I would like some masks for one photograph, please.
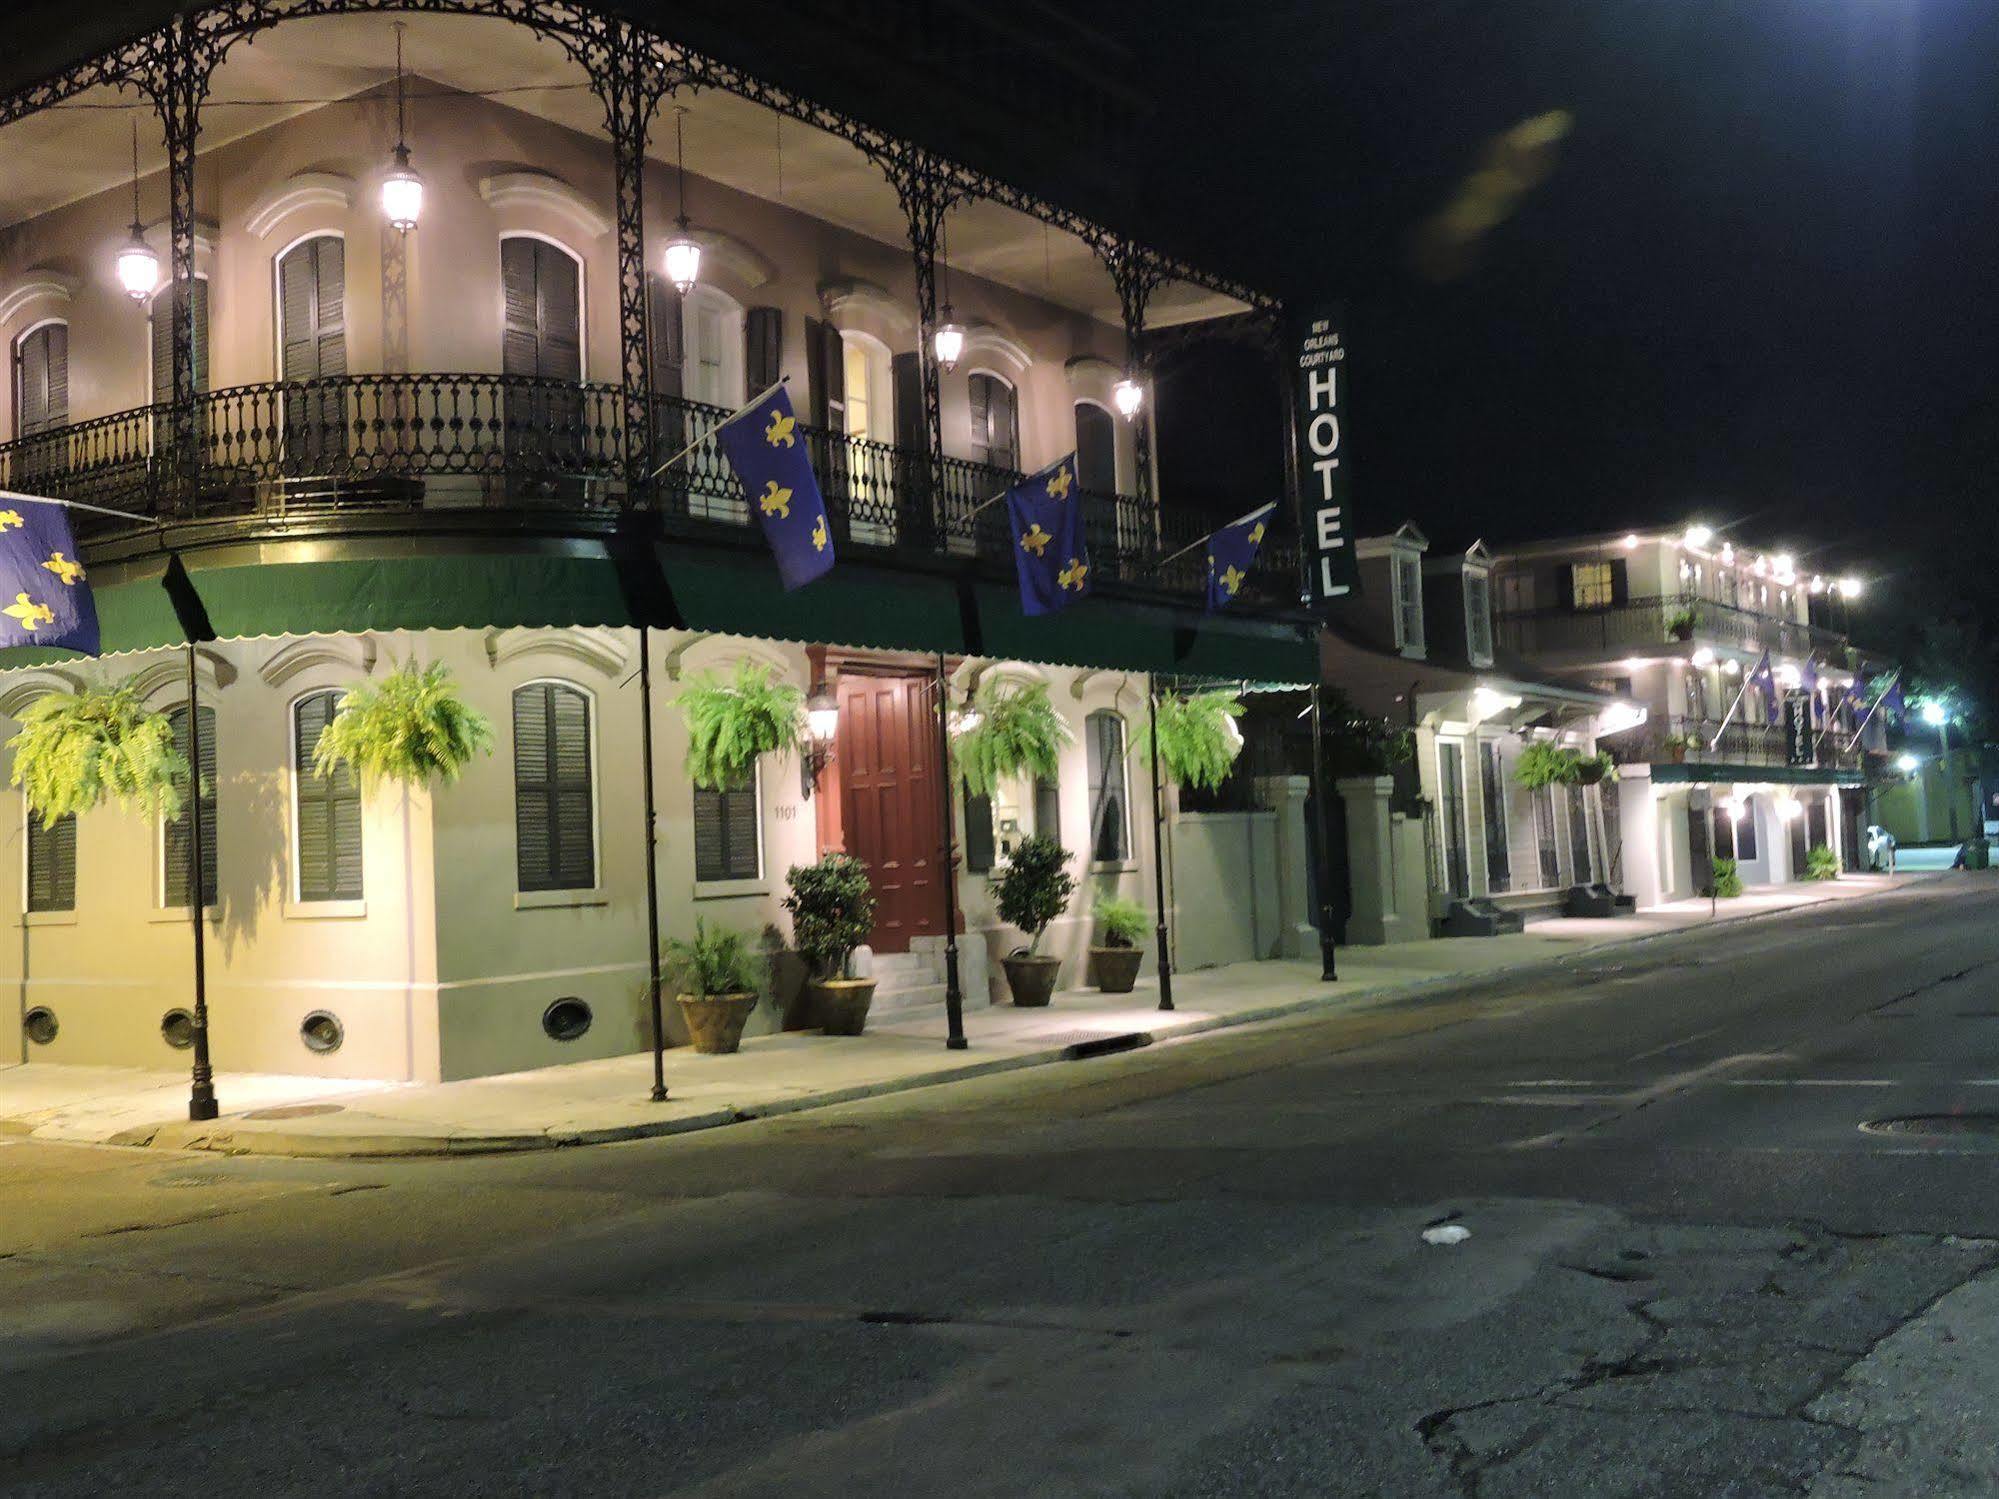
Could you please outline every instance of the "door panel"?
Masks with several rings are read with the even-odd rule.
[[[877,903],[876,926],[870,944],[879,952],[906,952],[914,936],[942,935],[941,893],[935,877],[942,843],[937,795],[937,748],[927,677],[846,675],[839,677],[840,730],[838,740],[846,849],[868,866]]]

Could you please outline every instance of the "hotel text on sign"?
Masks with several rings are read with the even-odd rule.
[[[1307,317],[1299,327],[1296,340],[1295,415],[1300,530],[1305,550],[1307,601],[1317,604],[1355,592],[1359,579],[1351,539],[1350,488],[1342,426],[1346,408],[1346,355],[1340,317],[1334,312]]]

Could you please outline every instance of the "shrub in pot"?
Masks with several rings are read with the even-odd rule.
[[[725,1054],[737,1051],[743,1031],[759,997],[764,977],[764,962],[746,933],[726,928],[710,929],[699,919],[691,942],[675,938],[667,943],[664,956],[675,975],[680,1006],[695,1051],[707,1054]]]
[[[811,865],[793,866],[787,875],[790,892],[782,902],[792,918],[794,943],[808,969],[806,992],[809,1020],[829,1035],[861,1035],[877,980],[849,977],[846,972],[854,949],[866,941],[873,928],[875,904],[865,864],[850,855],[834,851]]]
[[[1101,941],[1090,950],[1091,980],[1101,992],[1120,994],[1133,992],[1143,959],[1142,939],[1148,926],[1147,912],[1138,902],[1106,892],[1099,895],[1094,905],[1094,916]]]
[[[1813,846],[1807,851],[1806,874],[1810,880],[1834,880],[1839,873],[1838,859],[1828,845],[1821,843]]]
[[[1718,857],[1713,860],[1713,894],[1720,898],[1732,898],[1741,896],[1745,890],[1736,858]]]
[[[1684,642],[1691,640],[1695,630],[1697,621],[1694,611],[1690,609],[1682,609],[1671,614],[1667,619],[1665,625],[1667,636],[1670,641]]]
[[[1003,872],[994,880],[994,893],[999,917],[1029,935],[1029,944],[1002,958],[1014,1004],[1021,1007],[1046,1007],[1056,986],[1061,961],[1057,957],[1040,955],[1039,947],[1046,928],[1065,911],[1076,885],[1067,868],[1072,855],[1051,837],[1036,835],[1021,841]]]

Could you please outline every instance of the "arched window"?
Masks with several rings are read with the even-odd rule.
[[[301,699],[294,705],[292,727],[294,810],[294,855],[295,897],[300,903],[360,900],[363,895],[363,879],[360,787],[350,769],[343,768],[331,776],[321,775],[314,765],[319,738],[331,722],[342,693],[324,690]]]
[[[281,380],[288,382],[318,381],[346,375],[344,239],[335,234],[321,234],[297,242],[276,259],[278,349]],[[346,454],[345,393],[336,387],[286,392],[284,454],[288,473],[300,474],[324,473],[329,460]]]
[[[206,907],[217,903],[218,837],[217,822],[217,742],[215,709],[203,705],[199,709],[201,752],[196,774],[202,835],[201,904]],[[189,873],[193,844],[194,799],[183,785],[180,816],[162,823],[162,858],[161,904],[168,909],[189,905]],[[182,704],[169,709],[167,715],[175,749],[185,760],[189,754],[187,706]]]
[[[597,881],[591,700],[583,691],[562,682],[541,681],[524,685],[512,694],[518,890],[524,892],[594,888]]]
[[[682,393],[688,398],[733,411],[746,399],[744,363],[746,348],[743,308],[735,300],[716,287],[701,282],[682,298],[683,347],[682,352]]]
[[[968,378],[971,442],[969,457],[975,462],[1006,470],[1017,470],[1019,466],[1019,440],[1016,392],[1012,386],[998,376],[983,372],[974,372]]]
[[[511,235],[500,240],[504,308],[502,370],[504,374],[565,381],[581,381],[584,367],[582,267],[579,259],[554,241],[526,235]]]
[[[51,321],[30,329],[16,341],[14,354],[15,392],[15,436],[28,437],[68,424],[68,326],[61,321]]]
[[[1125,728],[1122,718],[1114,712],[1102,710],[1089,714],[1086,725],[1091,861],[1095,863],[1121,863],[1131,858],[1128,787],[1125,768]]]
[[[1114,417],[1105,407],[1090,401],[1077,401],[1074,406],[1079,487],[1089,493],[1108,496],[1117,493],[1116,432]]]

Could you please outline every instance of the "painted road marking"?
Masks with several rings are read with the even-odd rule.
[[[1628,1060],[1635,1063],[1690,1045],[1719,1033],[1725,1027],[1717,1026],[1698,1033],[1661,1045],[1635,1055]]]

